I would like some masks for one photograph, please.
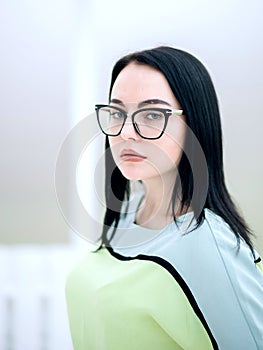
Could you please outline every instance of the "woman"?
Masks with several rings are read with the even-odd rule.
[[[263,349],[263,277],[260,259],[252,246],[249,229],[237,211],[226,188],[224,178],[220,119],[216,94],[208,72],[196,58],[184,51],[168,47],[160,47],[134,53],[120,59],[113,68],[108,105],[96,105],[97,118],[102,131],[106,135],[106,210],[100,248],[89,255],[70,275],[67,285],[67,301],[73,343],[76,350],[83,349],[192,349],[196,350],[217,349],[231,350],[244,349]]]

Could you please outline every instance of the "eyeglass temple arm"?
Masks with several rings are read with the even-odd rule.
[[[175,115],[173,114],[178,115],[183,115],[183,110],[173,109],[172,109],[170,113],[172,114],[170,115]]]

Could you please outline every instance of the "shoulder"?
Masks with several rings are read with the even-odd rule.
[[[236,236],[224,220],[209,210],[206,210],[204,222],[197,228],[188,233],[182,234],[174,244],[161,248],[158,254],[172,266],[182,277],[192,292],[195,299],[217,339],[223,348],[233,349],[238,344],[245,344],[254,349],[255,343],[263,345],[263,323],[262,319],[263,309],[263,275],[256,265],[251,251],[247,244],[241,238],[238,248]]]
[[[158,254],[162,255],[164,259],[166,259],[188,279],[194,280],[197,285],[199,280],[209,284],[211,279],[214,279],[214,283],[225,281],[226,285],[232,286],[232,288],[237,288],[249,282],[247,278],[253,279],[262,278],[262,274],[259,270],[254,262],[254,258],[250,248],[240,236],[240,244],[238,245],[237,237],[226,222],[220,217],[211,211],[206,209],[205,212],[205,218],[202,224],[197,228],[191,231],[177,235],[176,241],[168,245],[160,247]]]
[[[237,237],[228,224],[219,216],[209,209],[205,209],[204,215],[204,219],[201,225],[195,229],[184,232],[183,233],[180,240],[182,245],[187,245],[193,254],[202,255],[205,260],[207,258],[212,259],[213,255],[220,256],[222,252],[238,259],[246,257],[250,261],[254,262],[253,255],[250,248],[244,240],[240,236],[239,243]]]

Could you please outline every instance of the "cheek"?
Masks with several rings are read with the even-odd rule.
[[[111,151],[111,153],[112,153],[114,160],[118,152],[118,145],[119,141],[118,140],[117,141],[118,137],[109,137],[109,143]]]
[[[159,142],[156,142],[154,151],[156,159],[160,158],[160,161],[164,161],[169,162],[173,164],[178,164],[181,158],[183,152],[184,142],[184,134],[180,133],[181,134],[177,133],[177,136],[174,132],[172,136],[166,133],[167,134],[164,134],[160,140],[155,140]]]
[[[152,154],[153,156],[152,161],[161,169],[166,169],[173,168],[179,164],[181,157],[182,153],[182,149],[181,148],[177,143],[173,142],[168,142],[164,144],[157,146]]]

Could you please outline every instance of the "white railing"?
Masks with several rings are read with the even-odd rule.
[[[78,248],[74,247],[60,245],[44,246],[20,246],[0,246],[0,350],[72,350],[73,348],[71,340],[67,315],[65,296],[65,284],[68,273],[82,256],[83,251]]]

